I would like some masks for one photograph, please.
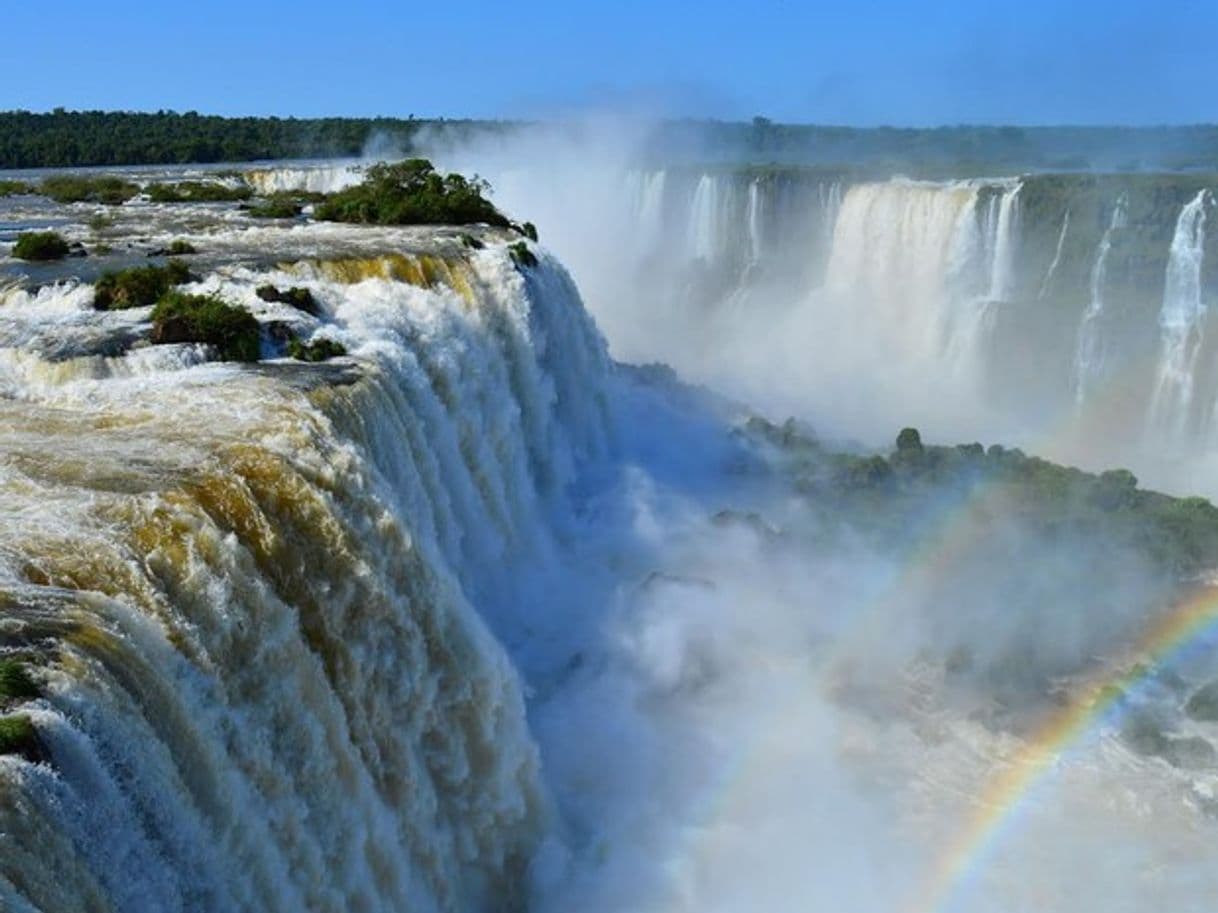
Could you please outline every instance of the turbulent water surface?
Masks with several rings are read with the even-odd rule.
[[[1147,439],[1171,442],[1178,490],[1195,489],[1214,445],[1218,376],[1211,370],[1212,190],[1188,176],[1159,191],[1133,179],[1036,176],[935,182],[788,171],[625,168],[572,211],[521,169],[496,178],[498,197],[568,257],[589,296],[591,315],[565,268],[540,246],[535,267],[516,263],[504,229],[393,229],[252,220],[234,204],[55,206],[33,196],[0,200],[0,252],[21,228],[54,226],[92,255],[46,267],[0,257],[0,650],[28,666],[40,692],[3,708],[31,718],[38,751],[0,756],[0,906],[15,911],[895,911],[1209,911],[1217,891],[1218,722],[1183,708],[1218,666],[1204,652],[1137,689],[1120,718],[1095,719],[1015,796],[996,794],[994,781],[1021,775],[1045,721],[1089,686],[1133,669],[1141,628],[1175,593],[1129,555],[1062,551],[1060,534],[971,542],[972,521],[1002,502],[944,503],[925,541],[907,550],[882,548],[832,524],[793,485],[781,452],[749,433],[747,400],[814,420],[830,436],[889,440],[903,423],[974,436],[1004,430],[1065,449],[1083,438],[1093,463],[1137,462]],[[149,345],[149,310],[93,311],[93,282],[103,269],[140,263],[178,237],[196,245],[188,291],[216,293],[259,317],[265,358],[255,366],[220,363],[203,345]],[[260,190],[333,190],[359,179],[352,162],[255,171],[243,178]],[[348,354],[316,365],[285,358],[280,341],[287,333],[342,342]],[[320,306],[315,316],[255,294],[263,284],[308,288]],[[715,391],[683,385],[669,369],[617,362],[664,360]],[[975,839],[971,823],[988,808],[1001,823]]]

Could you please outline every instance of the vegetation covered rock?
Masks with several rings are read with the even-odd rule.
[[[508,245],[508,251],[514,263],[519,267],[523,268],[536,266],[538,262],[536,255],[530,250],[526,242],[520,241],[513,244]]]
[[[321,312],[319,304],[307,288],[293,287],[283,291],[271,284],[266,284],[256,288],[256,294],[261,300],[272,303],[284,303],[312,316],[319,316]]]
[[[455,174],[440,174],[427,159],[417,158],[393,164],[377,164],[368,168],[363,183],[331,195],[316,207],[314,214],[318,220],[384,225],[431,224],[465,224],[482,223],[506,227],[511,224],[483,195],[489,188],[485,182]]]
[[[319,362],[348,354],[346,348],[339,342],[325,338],[321,338],[307,343],[297,339],[293,339],[288,342],[287,349],[288,355],[295,359],[308,362]]]
[[[7,703],[24,700],[30,700],[39,696],[40,691],[37,685],[29,674],[24,664],[16,659],[0,660],[0,702]]]
[[[153,305],[174,286],[194,280],[186,264],[178,260],[170,260],[163,266],[148,266],[104,273],[95,284],[94,307],[99,310],[114,310]]]
[[[68,243],[62,236],[55,232],[24,232],[19,235],[12,251],[14,257],[28,261],[51,261],[65,258],[69,253],[70,247]]]
[[[221,359],[248,362],[257,361],[260,356],[260,338],[258,321],[246,310],[232,305],[215,296],[205,295],[190,295],[177,291],[169,291],[160,298],[151,314],[153,323],[152,341],[158,344],[196,342],[212,346]]]
[[[1069,543],[1115,553],[1125,550],[1174,579],[1183,579],[1218,566],[1218,509],[1203,497],[1178,498],[1138,488],[1137,478],[1126,469],[1093,474],[994,445],[987,450],[977,443],[948,446],[924,445],[916,429],[904,428],[889,455],[834,452],[792,421],[780,426],[755,417],[744,427],[747,435],[779,449],[797,486],[822,513],[892,542],[912,541],[949,517],[969,526],[976,541],[999,529],[1017,529],[1037,541]]]
[[[134,183],[112,176],[65,175],[44,178],[39,191],[59,203],[89,202],[110,205],[119,205],[139,194],[139,187]]]
[[[183,181],[151,184],[146,191],[151,202],[162,203],[205,202],[231,202],[248,200],[252,195],[251,189],[244,184],[230,185],[213,181]]]
[[[37,732],[29,716],[25,714],[17,714],[8,716],[0,717],[0,755],[18,755],[33,763],[39,763],[46,760],[46,754],[38,737]]]
[[[10,196],[29,194],[36,193],[34,186],[26,182],[13,180],[0,180],[0,198]]]

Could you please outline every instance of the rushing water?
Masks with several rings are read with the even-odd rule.
[[[833,529],[787,475],[788,455],[756,445],[744,430],[748,406],[681,384],[666,369],[614,363],[609,347],[666,358],[733,393],[799,379],[787,401],[833,419],[851,411],[890,437],[907,416],[954,399],[962,423],[991,415],[994,361],[1035,336],[1053,394],[1072,407],[1073,333],[1095,300],[1113,359],[1121,357],[1136,197],[1045,207],[1033,178],[930,182],[627,168],[612,188],[630,235],[600,239],[607,263],[590,315],[564,266],[539,246],[537,267],[517,266],[506,248],[520,237],[498,229],[396,229],[253,221],[234,205],[126,203],[92,225],[93,208],[8,200],[3,218],[18,227],[51,221],[94,255],[49,268],[0,260],[0,651],[30,665],[41,695],[1,709],[30,715],[45,757],[0,756],[0,907],[17,911],[673,911],[802,910],[883,913],[910,908],[999,780],[1021,764],[1041,712],[1134,664],[1128,645],[1164,592],[1134,557],[1063,551],[1061,533],[971,542],[968,517],[1006,510],[1002,501],[944,506],[926,542],[900,558]],[[1181,712],[1189,693],[1218,670],[1202,655],[1139,692],[1122,711],[1166,731],[1156,755],[1134,749],[1117,722],[1098,721],[1027,794],[992,859],[979,853],[938,909],[990,913],[1210,908],[1218,730]],[[91,280],[181,236],[199,247],[190,286],[245,306],[263,323],[265,360],[255,367],[215,363],[202,345],[148,346],[148,311],[94,312]],[[1212,407],[1204,384],[1208,190],[1174,205],[1148,324],[1158,391],[1138,418],[1172,425]],[[345,162],[322,169],[258,169],[261,189],[339,186],[352,172]],[[303,338],[340,340],[349,354],[316,366],[278,356],[284,326]],[[308,288],[320,305],[318,317],[257,297],[261,284]],[[557,249],[579,236],[538,218]]]

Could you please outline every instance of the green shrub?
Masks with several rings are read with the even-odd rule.
[[[0,180],[0,198],[10,196],[29,194],[36,192],[34,186],[26,182],[11,180]]]
[[[11,701],[37,698],[40,692],[38,686],[29,675],[24,665],[16,660],[1,660],[0,665],[0,700]]]
[[[480,250],[485,247],[484,243],[480,240],[469,234],[462,234],[460,237],[462,244],[469,249]]]
[[[194,245],[187,241],[182,239],[176,239],[165,249],[164,253],[170,256],[177,256],[192,255],[198,252]]]
[[[537,258],[528,247],[527,243],[522,240],[513,244],[508,245],[508,250],[513,260],[518,267],[535,267],[538,262]]]
[[[440,174],[427,159],[417,158],[393,164],[377,164],[368,168],[362,183],[331,195],[317,206],[314,215],[318,220],[371,224],[460,224],[483,223],[509,228],[510,222],[483,196],[490,186],[478,179],[469,180],[458,174]]]
[[[148,266],[104,273],[95,284],[94,307],[99,310],[114,310],[154,305],[171,287],[193,280],[186,264],[178,260],[170,260],[163,266]]]
[[[253,218],[282,219],[294,218],[300,215],[303,207],[298,203],[289,199],[269,199],[265,202],[250,206],[245,209],[246,214]]]
[[[251,189],[245,185],[232,186],[212,181],[184,181],[175,183],[169,182],[149,185],[146,191],[150,201],[158,203],[207,202],[222,202],[245,201],[253,195]]]
[[[233,306],[216,297],[208,295],[190,295],[171,290],[165,293],[157,303],[151,315],[153,323],[152,342],[159,344],[193,342],[207,344],[214,347],[222,359],[248,362],[257,361],[260,356],[259,322],[245,309]]]
[[[311,292],[307,288],[293,287],[283,291],[270,284],[266,284],[256,288],[256,294],[262,301],[285,303],[313,316],[318,316],[320,312],[320,307]]]
[[[40,186],[40,192],[60,203],[89,202],[110,205],[117,205],[127,201],[139,193],[139,187],[135,184],[116,177],[91,177],[76,175],[67,175],[44,178]]]
[[[289,341],[287,348],[288,355],[295,359],[308,362],[320,362],[336,357],[346,355],[347,351],[341,343],[327,338],[321,338],[308,343],[303,343],[298,339],[293,339]]]
[[[0,717],[0,755],[20,755],[31,761],[42,760],[42,750],[33,724],[29,716],[24,714]]]
[[[527,237],[534,242],[538,242],[539,238],[537,230],[534,224],[526,221],[521,226],[522,233]]]
[[[17,258],[28,261],[50,261],[64,258],[69,253],[69,245],[62,236],[55,232],[24,232],[19,235],[12,251],[12,255]]]

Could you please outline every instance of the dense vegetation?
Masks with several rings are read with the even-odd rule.
[[[373,135],[394,146],[407,150],[417,134],[425,128],[438,129],[457,139],[474,131],[497,130],[505,126],[489,122],[379,118],[231,118],[165,111],[153,113],[86,111],[74,113],[58,109],[50,113],[0,112],[0,168],[68,167],[94,165],[196,163],[311,157],[358,156]]]
[[[193,342],[207,344],[215,348],[221,359],[248,362],[257,361],[260,356],[260,335],[258,321],[245,309],[231,305],[217,297],[208,295],[190,295],[172,290],[165,293],[157,303],[151,315],[153,323],[152,342],[159,344]]]
[[[173,287],[193,280],[188,268],[182,261],[171,260],[163,266],[145,266],[104,273],[95,284],[94,307],[99,310],[115,310],[153,305]]]
[[[506,227],[511,223],[483,196],[489,186],[477,179],[468,179],[459,174],[439,174],[427,159],[415,158],[392,164],[377,164],[367,168],[363,183],[330,195],[314,209],[317,220],[374,224],[459,224],[482,223]]]
[[[46,232],[24,232],[19,235],[12,250],[12,255],[17,258],[29,261],[50,261],[64,258],[69,253],[69,245],[63,237],[56,232],[48,231]]]
[[[1138,488],[1134,474],[1122,469],[1093,474],[995,445],[987,449],[978,443],[949,446],[925,446],[914,428],[901,431],[895,450],[887,455],[862,455],[830,451],[808,431],[792,422],[779,426],[754,418],[746,427],[747,434],[779,449],[799,487],[819,509],[891,544],[908,543],[949,514],[967,518],[975,537],[982,538],[1001,524],[1016,526],[1044,542],[1085,543],[1111,550],[1126,549],[1176,579],[1218,566],[1218,509],[1202,497],[1177,498]]]
[[[1179,127],[1038,127],[956,126],[933,128],[868,128],[783,124],[759,116],[750,122],[687,120],[663,122],[651,133],[649,155],[662,161],[705,160],[707,149],[715,149],[718,157],[742,162],[802,164],[848,163],[874,170],[911,172],[924,176],[1026,171],[1099,169],[1192,170],[1218,166],[1218,127],[1207,125]],[[421,130],[441,131],[451,140],[516,129],[522,125],[505,122],[372,118],[227,118],[187,113],[71,112],[60,109],[47,113],[0,112],[0,168],[65,167],[88,165],[157,164],[360,155],[373,137],[406,152],[414,149]]]
[[[139,187],[135,184],[116,177],[76,175],[64,175],[45,178],[39,188],[39,192],[60,203],[90,202],[111,205],[117,205],[125,202],[139,193]]]

